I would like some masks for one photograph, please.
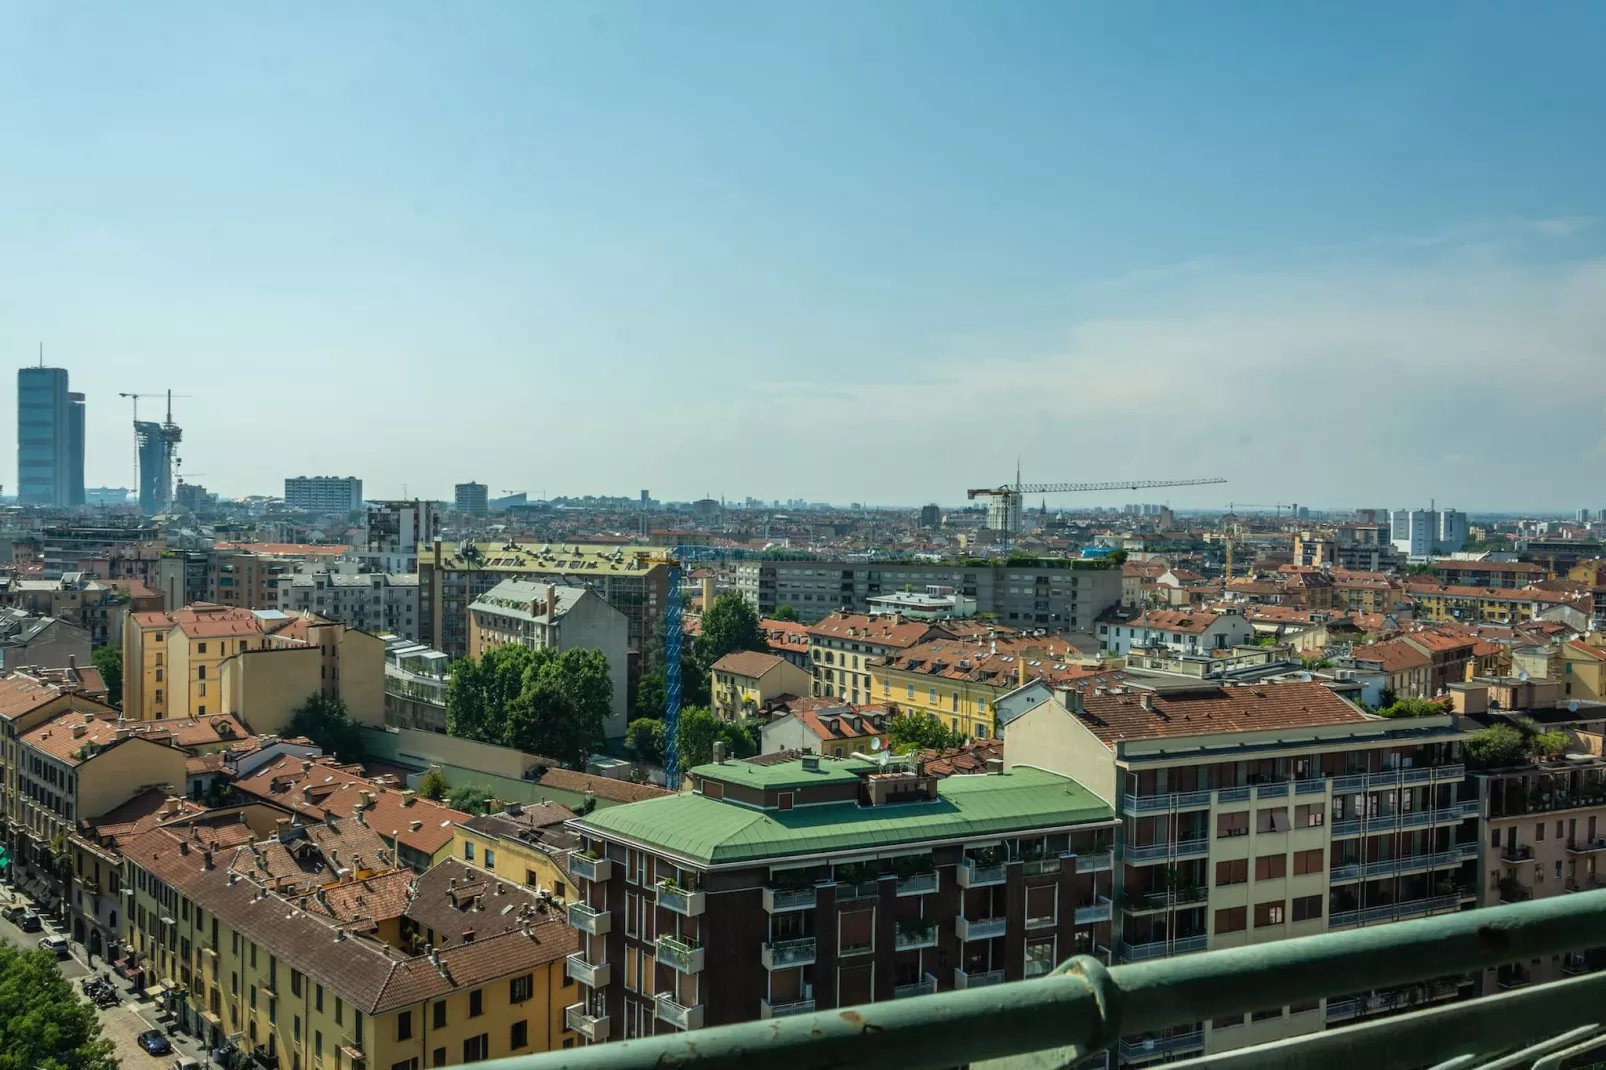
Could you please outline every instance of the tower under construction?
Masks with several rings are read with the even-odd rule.
[[[166,421],[162,423],[135,420],[134,427],[137,441],[139,501],[142,512],[149,514],[161,513],[168,509],[173,500],[173,471],[176,448],[182,437],[182,430],[173,422],[171,408],[171,395],[169,392]]]

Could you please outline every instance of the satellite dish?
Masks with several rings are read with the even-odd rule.
[[[1578,712],[1579,704],[1577,700],[1572,700],[1568,703],[1567,708],[1570,713],[1574,713]]]
[[[1523,682],[1527,682],[1530,678],[1528,671],[1521,671],[1518,675],[1518,679]]]
[[[879,751],[882,745],[879,737],[872,737],[871,739],[870,746],[872,751]]]

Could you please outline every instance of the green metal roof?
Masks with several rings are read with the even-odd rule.
[[[1113,809],[1069,777],[1027,767],[1017,767],[1006,774],[955,776],[939,781],[938,800],[864,807],[852,802],[798,807],[790,811],[761,810],[692,793],[632,803],[593,812],[573,824],[602,837],[621,837],[707,865],[721,865],[814,854],[849,853],[945,839],[1006,835],[1038,829],[1112,819]]]
[[[766,789],[813,786],[832,783],[857,783],[862,775],[880,768],[874,762],[853,758],[838,759],[821,757],[816,771],[805,770],[799,761],[794,760],[774,764],[762,765],[737,760],[700,765],[689,770],[695,776],[734,784]]]

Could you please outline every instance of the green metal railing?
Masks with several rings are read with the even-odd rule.
[[[1040,1070],[1069,1066],[1128,1037],[1185,1028],[1216,1018],[1388,988],[1606,946],[1606,890],[1379,926],[1113,967],[1079,956],[1043,978],[658,1036],[480,1064],[486,1070],[747,1070],[760,1063],[768,1070],[887,1070],[928,1070],[987,1063],[986,1070]],[[1606,971],[1232,1051],[1177,1065],[1243,1070],[1277,1067],[1428,1067],[1461,1070],[1499,1053],[1522,1053],[1498,1066],[1560,1065],[1555,1052],[1592,1043],[1606,1017]]]

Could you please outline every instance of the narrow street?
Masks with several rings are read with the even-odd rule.
[[[117,987],[123,998],[119,1004],[99,1011],[105,1036],[114,1042],[118,1059],[125,1070],[152,1070],[170,1068],[178,1057],[186,1055],[206,1061],[206,1054],[191,1037],[174,1033],[168,1034],[175,1051],[159,1058],[146,1053],[137,1043],[138,1034],[159,1026],[156,1020],[158,1005],[154,1000],[138,1000],[124,981],[111,971],[109,964],[97,959],[92,968],[87,962],[86,950],[81,944],[70,942],[71,957],[58,961],[62,976],[71,981],[75,995],[82,999],[81,979],[93,973],[105,973]],[[0,940],[24,950],[36,949],[42,937],[49,935],[71,936],[66,927],[41,913],[44,929],[37,933],[25,933],[8,920],[0,916]],[[0,885],[0,906],[19,904],[33,905],[9,884]]]

